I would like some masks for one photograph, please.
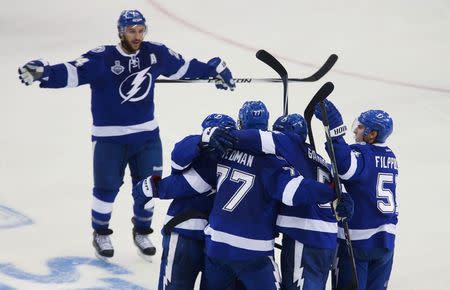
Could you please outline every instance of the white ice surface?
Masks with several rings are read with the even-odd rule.
[[[450,4],[449,0],[309,1],[210,1],[102,0],[90,1],[25,0],[21,1],[2,1],[0,17],[1,52],[0,57],[0,79],[2,91],[0,117],[0,289],[70,289],[112,287],[105,279],[116,278],[123,289],[156,289],[159,267],[160,249],[153,263],[146,263],[137,256],[131,237],[131,207],[130,180],[128,175],[115,204],[111,224],[116,233],[112,236],[116,252],[113,262],[121,268],[113,270],[105,266],[80,266],[78,276],[72,271],[49,276],[48,261],[68,256],[72,262],[95,261],[91,244],[90,214],[92,177],[90,130],[91,121],[89,87],[59,90],[42,90],[35,84],[31,87],[21,86],[17,76],[17,67],[30,59],[43,58],[53,63],[71,60],[90,49],[102,44],[117,43],[116,21],[121,9],[139,9],[146,15],[149,27],[148,40],[161,42],[184,55],[206,60],[218,55],[226,60],[235,77],[277,77],[273,71],[254,57],[256,49],[263,48],[277,55],[293,77],[308,76],[333,52],[340,57],[334,69],[320,82],[305,84],[290,84],[290,111],[302,112],[313,93],[326,81],[333,81],[336,88],[330,99],[335,100],[349,126],[359,112],[372,108],[384,109],[392,115],[396,127],[388,143],[397,154],[400,170],[398,193],[400,212],[395,259],[389,289],[402,290],[426,289],[442,290],[450,288],[450,228],[447,223],[449,219],[450,192],[445,171],[450,165],[448,128],[450,124]],[[164,150],[164,171],[169,172],[169,155],[175,141],[188,134],[198,132],[200,122],[210,112],[221,112],[236,116],[238,108],[245,100],[260,99],[266,103],[271,112],[271,121],[281,113],[281,86],[277,84],[240,85],[233,93],[215,90],[214,86],[206,84],[159,84],[156,90],[156,115],[160,124]],[[34,224],[8,228],[3,227],[11,217],[5,208],[13,209],[31,219]],[[153,228],[160,230],[168,203],[157,201]],[[319,148],[324,138],[320,124],[314,121],[314,131]],[[152,236],[154,243],[160,247],[162,236],[158,233]],[[67,277],[66,282],[58,282],[57,277]]]

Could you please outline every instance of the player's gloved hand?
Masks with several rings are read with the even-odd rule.
[[[237,138],[231,133],[229,129],[218,127],[209,127],[205,128],[202,134],[202,139],[200,144],[200,148],[204,150],[213,151],[218,155],[216,156],[222,156],[226,151],[226,150],[235,146],[237,142]]]
[[[21,82],[28,86],[29,85],[30,85],[35,81],[37,81],[45,78],[49,76],[48,62],[43,60],[32,60],[24,65],[18,69],[19,75]]]
[[[215,57],[208,61],[207,65],[208,64],[214,68],[213,78],[214,77],[220,79],[215,84],[218,89],[222,89],[226,90],[229,88],[232,92],[236,86],[230,70],[229,69],[226,65],[226,63],[218,57]]]
[[[161,179],[161,176],[154,175],[156,176],[150,176],[139,182],[133,187],[132,191],[132,195],[134,199],[135,204],[139,206],[144,206],[156,195],[157,197],[157,187],[158,183]]]
[[[347,129],[345,125],[343,123],[343,119],[340,113],[333,103],[330,101],[326,100],[324,101],[325,105],[328,119],[330,128],[331,138],[345,135],[345,133]],[[314,113],[316,117],[317,118],[322,121],[323,119],[320,104],[317,104],[315,108],[315,112]]]
[[[354,210],[354,204],[353,200],[349,194],[347,192],[343,191],[340,198],[336,199],[332,203],[336,218],[338,221],[349,220],[353,216]]]

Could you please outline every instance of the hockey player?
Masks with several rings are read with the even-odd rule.
[[[212,77],[220,79],[216,86],[221,89],[234,89],[235,85],[230,71],[222,60],[216,57],[205,63],[192,59],[185,58],[162,44],[144,41],[147,30],[146,18],[137,10],[125,10],[120,15],[117,26],[120,44],[100,46],[84,54],[76,60],[51,66],[44,60],[34,60],[27,63],[19,69],[20,78],[23,83],[30,85],[35,81],[39,81],[42,88],[56,88],[73,87],[89,84],[91,88],[93,124],[92,128],[94,181],[92,213],[93,241],[97,256],[101,258],[113,257],[114,251],[109,235],[113,232],[109,226],[114,200],[123,182],[125,167],[129,165],[133,185],[149,175],[160,176],[162,172],[162,151],[158,125],[154,115],[154,82],[161,75],[174,79],[205,79]],[[141,255],[147,258],[154,255],[156,250],[148,236],[152,231],[151,226],[153,207],[146,209],[133,205],[133,239]]]
[[[204,231],[213,202],[216,182],[216,175],[217,157],[222,155],[227,147],[232,147],[234,139],[223,130],[236,130],[236,122],[229,116],[222,114],[209,114],[202,123],[202,129],[215,127],[215,131],[205,130],[203,135],[191,135],[178,142],[172,152],[172,174],[157,183],[158,190],[150,193],[152,178],[141,181],[133,188],[133,194],[139,202],[146,203],[153,197],[168,199],[176,198],[171,202],[167,213],[165,225],[162,232],[163,236],[163,251],[160,268],[159,289],[192,290],[198,275],[204,268]]]
[[[339,174],[343,184],[354,200],[355,206],[354,216],[348,223],[353,247],[359,284],[358,289],[382,290],[387,288],[393,261],[394,247],[397,219],[396,185],[398,170],[396,158],[393,151],[384,143],[393,131],[393,119],[383,110],[371,110],[361,113],[354,123],[355,144],[349,145],[344,141],[345,128],[341,114],[331,102],[327,100],[326,107],[331,130],[332,144],[335,152]],[[338,236],[340,240],[334,267],[333,288],[341,289],[351,284],[352,268],[343,237],[343,229],[339,227]],[[318,119],[323,119],[319,106],[314,113]]]
[[[282,204],[277,219],[277,230],[283,234],[281,257],[282,289],[291,290],[325,289],[326,284],[333,260],[336,248],[338,226],[336,219],[329,204],[303,204],[293,207]],[[238,139],[239,147],[259,153],[264,152],[281,156],[306,178],[316,179],[321,183],[330,183],[330,175],[326,161],[306,142],[307,126],[305,119],[299,113],[278,117],[273,126],[273,132],[258,130],[248,130],[238,131],[233,133]],[[351,215],[353,208],[353,203],[348,194],[344,193],[342,198],[347,200],[339,205],[349,207],[344,210]]]
[[[224,152],[223,136],[216,136],[218,131],[209,138],[220,139],[212,145],[211,139],[206,142],[202,142],[202,136],[192,135],[187,137],[175,145],[172,155],[172,177],[166,178],[159,186],[159,197],[171,197],[167,194],[180,195],[180,191],[185,190],[193,192],[199,196],[188,198],[182,198],[174,199],[169,207],[166,218],[166,229],[168,221],[172,221],[178,217],[184,216],[186,220],[174,226],[171,232],[163,232],[163,252],[161,262],[160,276],[158,289],[190,290],[194,289],[195,281],[199,273],[204,271],[204,236],[203,231],[207,224],[207,219],[211,210],[215,192],[217,156]],[[209,127],[216,127],[236,129],[236,123],[231,117],[221,114],[210,114],[202,123],[203,130]],[[183,187],[177,191],[179,185]],[[225,142],[230,141],[225,138]],[[229,142],[228,146],[233,145]]]
[[[314,205],[318,203],[326,203],[335,199],[335,193],[329,186],[304,177],[299,172],[283,159],[274,155],[258,155],[239,149],[239,142],[235,149],[224,154],[217,167],[218,178],[217,185],[217,192],[209,219],[209,224],[205,230],[206,240],[205,289],[225,289],[236,277],[240,279],[247,289],[279,289],[280,278],[278,272],[278,267],[273,258],[276,219],[280,202],[290,206],[297,206],[301,204]],[[254,129],[267,130],[269,114],[263,102],[246,102],[240,110],[238,124],[241,129]],[[341,212],[344,217],[348,213]]]

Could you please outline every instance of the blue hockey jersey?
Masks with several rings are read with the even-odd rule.
[[[120,45],[101,46],[86,53],[74,61],[54,65],[49,67],[49,77],[41,81],[40,87],[49,88],[75,87],[86,84],[91,86],[91,108],[93,119],[92,140],[100,139],[112,142],[123,143],[133,143],[152,138],[159,133],[158,124],[154,117],[154,88],[155,80],[161,75],[174,79],[206,79],[217,75],[214,67],[194,59],[187,59],[161,44],[150,42],[143,42],[141,48],[133,54],[128,54],[124,52]]]
[[[350,237],[354,247],[367,248],[384,248],[393,249],[395,244],[395,238],[398,213],[396,194],[396,184],[398,172],[398,166],[396,157],[391,149],[384,144],[368,144],[363,142],[351,145],[346,144],[343,138],[339,138],[333,141],[333,146],[335,151],[339,173],[345,187],[354,200],[354,214],[352,218],[348,223],[350,231]],[[343,229],[339,227],[338,237],[344,239]]]
[[[225,153],[217,166],[217,191],[208,225],[205,230],[206,251],[207,255],[229,260],[248,260],[256,257],[273,255],[275,233],[275,227],[280,201],[287,205],[312,204],[329,202],[335,198],[335,192],[328,186],[303,177],[283,159],[274,155],[254,155],[248,152],[235,149]]]
[[[330,183],[330,173],[326,162],[309,144],[302,142],[299,136],[294,134],[256,130],[252,130],[244,130],[233,132],[239,141],[239,147],[248,150],[259,153],[262,152],[281,156],[305,177],[313,179],[323,183]],[[336,248],[338,227],[336,220],[331,209],[330,204],[322,204],[306,205],[302,204],[294,207],[283,205],[280,206],[280,210],[277,219],[277,228],[279,232],[283,233],[304,244],[312,247],[334,249]]]
[[[217,160],[214,155],[207,152],[199,153],[198,144],[201,138],[199,135],[192,135],[185,138],[176,144],[172,152],[172,174],[158,182],[158,197],[162,199],[174,199],[169,206],[164,224],[176,216],[189,212],[194,213],[201,213],[205,218],[198,217],[189,219],[179,224],[173,228],[173,231],[187,237],[201,240],[205,237],[203,231],[208,222],[207,218],[211,210],[214,198],[216,179],[216,168]]]

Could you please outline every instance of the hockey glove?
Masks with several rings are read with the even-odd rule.
[[[28,86],[29,85],[30,85],[35,81],[36,81],[48,78],[49,72],[49,64],[47,61],[39,60],[34,60],[27,63],[23,66],[18,69],[19,75],[21,82]]]
[[[331,137],[337,137],[345,135],[345,133],[347,129],[345,125],[343,124],[343,120],[341,115],[337,108],[335,107],[333,103],[327,100],[324,101],[325,105],[328,119],[330,128]],[[315,112],[314,113],[316,117],[317,118],[322,121],[322,114],[320,104],[317,104],[315,108]]]
[[[155,196],[157,196],[157,185],[160,180],[161,180],[161,176],[155,176],[150,176],[139,182],[133,187],[132,194],[135,204],[139,206],[143,206],[143,207]]]
[[[354,204],[353,200],[349,194],[347,192],[343,191],[340,198],[333,201],[333,207],[335,214],[336,218],[338,221],[349,220],[353,216],[354,210]]]
[[[227,68],[226,63],[219,58],[220,57],[216,57],[210,60],[206,63],[214,68],[213,78],[214,77],[218,79],[219,79],[215,84],[218,89],[222,89],[227,90],[228,88],[232,91],[234,90],[235,86],[235,82],[232,76],[231,71]]]
[[[229,129],[222,128],[218,127],[209,127],[205,128],[202,134],[202,139],[200,144],[200,148],[204,150],[210,151],[214,151],[218,156],[222,156],[227,150],[227,149],[231,148],[235,146],[237,142],[237,138],[231,134]]]

